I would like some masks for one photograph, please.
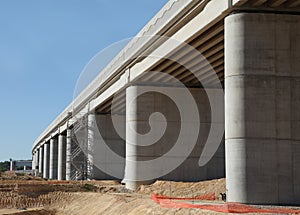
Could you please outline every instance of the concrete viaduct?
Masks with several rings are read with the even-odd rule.
[[[201,119],[200,130],[195,147],[181,165],[158,178],[172,180],[195,181],[226,177],[227,201],[257,204],[279,204],[300,205],[300,0],[170,0],[152,20],[136,36],[158,35],[185,42],[203,54],[216,73],[212,76],[203,65],[203,59],[197,58],[182,46],[177,46],[159,37],[150,37],[141,41],[133,39],[44,131],[37,139],[32,148],[33,166],[35,173],[49,179],[67,180],[86,179],[103,179],[120,178],[129,173],[131,180],[125,181],[127,188],[134,189],[140,184],[149,183],[153,181],[141,179],[140,175],[152,169],[141,170],[126,159],[143,160],[159,157],[170,150],[172,142],[176,141],[180,125],[178,111],[168,97],[152,91],[136,99],[134,105],[126,102],[138,95],[138,90],[150,87],[161,90],[161,83],[165,84],[171,75],[187,87],[195,99]],[[127,138],[134,142],[144,142],[130,127],[142,133],[149,131],[149,112],[161,112],[165,116],[168,126],[163,137],[153,146],[147,146],[144,150],[140,147],[126,142]],[[210,161],[205,166],[199,167],[198,161],[208,136],[208,130],[215,125],[223,125],[225,129],[223,140]],[[224,90],[223,98],[224,108],[219,112],[225,116],[223,121],[215,121],[211,119],[211,109],[203,85],[213,92],[214,84],[220,81]],[[126,160],[111,161],[109,156],[101,150],[95,150],[98,141],[104,140],[113,151]],[[196,70],[201,82],[185,67],[167,58],[173,55]],[[120,120],[119,126],[126,140],[115,129],[112,122],[113,114],[117,115]],[[182,89],[169,85],[162,90],[175,95],[180,95]],[[146,57],[155,52],[160,52],[160,58]],[[102,140],[97,135],[93,129],[96,125],[100,131]],[[168,75],[153,75],[151,71],[159,71]],[[160,122],[154,119],[152,123],[156,127]],[[112,108],[113,97],[116,109],[113,113]],[[83,135],[76,136],[76,132]]]

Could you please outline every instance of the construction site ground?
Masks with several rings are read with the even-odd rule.
[[[201,182],[184,182],[156,181],[155,184],[142,186],[135,192],[129,191],[119,181],[74,181],[70,182],[62,181],[48,181],[40,178],[24,175],[17,175],[13,173],[3,173],[0,178],[0,214],[37,215],[92,215],[105,214],[109,215],[118,214],[149,214],[157,215],[162,214],[169,215],[180,214],[184,215],[193,214],[229,214],[195,208],[165,208],[155,202],[151,197],[153,193],[165,196],[191,198],[207,194],[215,193],[216,198],[213,202],[216,204],[223,204],[220,193],[225,193],[225,179],[220,179]],[[202,204],[211,203],[203,201]]]

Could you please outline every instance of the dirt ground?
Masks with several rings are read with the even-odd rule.
[[[119,181],[78,181],[74,182],[58,181],[47,181],[36,177],[16,175],[12,173],[7,173],[0,176],[0,214],[29,215],[96,215],[100,214],[109,215],[119,214],[140,215],[158,215],[162,214],[167,215],[172,215],[176,214],[180,215],[207,214],[226,214],[199,209],[176,209],[164,208],[151,199],[152,193],[174,197],[184,197],[191,198],[207,194],[215,193],[216,198],[215,203],[222,203],[220,193],[225,193],[225,179],[220,179],[201,182],[195,182],[191,183],[183,182],[157,181],[151,185],[142,185],[136,192],[128,191]]]
[[[143,186],[136,192],[129,192],[125,190],[123,185],[117,184],[109,184],[103,185],[102,182],[95,182],[96,186],[102,187],[101,193],[74,193],[73,196],[74,200],[70,201],[68,205],[64,205],[59,203],[54,206],[57,210],[57,214],[64,215],[74,215],[107,214],[128,214],[132,215],[139,214],[153,214],[157,215],[162,214],[168,215],[179,214],[185,215],[192,214],[216,214],[215,212],[203,211],[199,209],[173,209],[163,208],[151,199],[151,194],[153,193],[177,197],[192,197],[208,193],[214,192],[218,194],[221,192],[225,192],[225,179],[220,179],[211,181],[192,183],[162,181],[158,181],[151,185]]]
[[[137,192],[128,191],[119,181],[79,181],[75,182],[49,181],[34,177],[21,175],[17,175],[13,173],[1,174],[0,181],[0,214],[37,215],[68,215],[125,214],[153,214],[157,215],[162,214],[170,215],[177,214],[216,214],[215,212],[203,211],[199,209],[173,209],[163,208],[151,199],[152,193],[165,195],[175,197],[192,197],[214,192],[219,199],[219,192],[225,192],[225,179],[221,179],[203,182],[190,183],[163,181],[156,181],[154,184],[141,186]]]

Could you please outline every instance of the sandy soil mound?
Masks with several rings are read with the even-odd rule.
[[[25,176],[20,179],[20,176],[9,175],[9,179],[5,180],[0,180],[0,209],[0,214],[41,215],[68,215],[121,214],[178,214],[214,214],[216,213],[194,209],[173,209],[163,208],[151,199],[151,194],[154,193],[177,197],[192,197],[203,194],[214,192],[218,195],[221,192],[225,192],[225,180],[221,179],[204,182],[190,183],[180,182],[158,181],[151,185],[141,186],[137,192],[128,191],[119,181],[82,181],[72,182],[37,180]]]
[[[8,172],[4,172],[0,174],[0,180],[44,180],[38,177],[33,176],[26,174],[18,173],[7,171]]]
[[[137,192],[143,194],[150,194],[154,193],[172,197],[187,197],[191,198],[197,196],[199,196],[210,193],[215,193],[216,199],[221,201],[221,197],[220,193],[225,193],[226,189],[226,183],[225,178],[221,178],[223,179],[219,179],[199,182],[183,182],[161,181],[156,181],[154,184],[150,185],[141,185]]]
[[[3,210],[4,209],[0,210],[0,214],[5,215],[55,215],[57,214],[56,211],[48,209],[49,210],[45,209],[31,209],[24,211],[19,210],[15,209],[11,209]]]
[[[61,203],[52,206],[57,210],[57,215],[99,215],[97,214],[106,215],[116,215],[120,214],[137,215],[159,215],[161,214],[170,215],[179,214],[177,215],[204,214],[218,214],[213,212],[196,209],[173,209],[163,208],[159,205],[152,201],[152,200],[148,195],[130,194],[109,194],[87,193],[75,193],[72,195],[76,196],[73,201],[66,205]]]
[[[98,187],[102,187],[101,193],[72,193],[72,199],[74,199],[67,204],[60,202],[52,206],[56,210],[58,215],[85,215],[102,214],[106,215],[117,214],[127,214],[131,215],[140,214],[146,215],[147,214],[164,214],[168,215],[179,214],[185,215],[192,214],[217,214],[213,212],[196,209],[173,209],[163,208],[151,199],[151,194],[154,193],[177,197],[191,197],[214,192],[218,195],[221,192],[225,192],[225,179],[218,179],[209,181],[193,183],[162,181],[158,181],[151,185],[147,185],[141,186],[137,192],[131,192],[124,189],[124,186],[117,183],[111,184],[104,184],[100,182],[96,183]]]

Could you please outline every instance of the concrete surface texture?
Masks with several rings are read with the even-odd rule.
[[[39,176],[41,174],[43,174],[43,147],[42,145],[39,149],[39,163],[38,161],[39,165],[38,172]]]
[[[43,157],[43,178],[49,178],[49,161],[50,157],[49,148],[49,143],[45,143],[43,147],[43,151],[44,149],[43,154],[44,152]]]
[[[266,204],[300,204],[300,111],[300,16],[294,15],[258,13],[237,13],[227,17],[225,21],[225,120],[227,197],[229,202],[238,202]]]
[[[95,141],[94,148],[94,174],[95,178],[100,179],[123,179],[124,175],[125,161],[125,140],[118,134],[113,125],[112,118],[112,114],[96,114],[95,118],[94,129],[95,133],[94,140]],[[119,127],[123,134],[125,131],[125,115],[119,115]]]
[[[180,98],[180,105],[184,106],[188,100],[185,99],[185,89],[173,87],[154,87],[132,86],[127,88],[126,93],[126,164],[125,172],[126,187],[130,189],[135,189],[141,184],[145,184],[150,183],[159,178],[160,179],[182,181],[195,181],[209,179],[220,178],[225,176],[224,142],[221,143],[217,152],[207,165],[199,167],[198,163],[211,126],[210,105],[206,93],[204,89],[189,89],[194,98],[199,111],[200,127],[197,131],[196,138],[193,137],[193,128],[197,128],[199,124],[198,120],[191,120],[185,121],[189,116],[186,117],[182,114],[191,115],[193,119],[192,113],[181,113],[177,106],[171,98],[174,97]],[[155,113],[163,114],[163,118],[151,115]],[[182,131],[183,126],[188,127],[189,132]],[[139,90],[149,92],[139,95]],[[149,161],[149,164],[141,164],[141,161]],[[190,152],[184,154],[190,147]],[[143,178],[149,178],[146,182]],[[165,92],[163,94],[156,92]],[[173,154],[169,153],[174,150]],[[157,175],[160,177],[152,177]]]
[[[57,139],[53,138],[50,141],[50,146],[49,144],[50,149],[49,164],[49,179],[57,179],[58,161],[58,146]]]
[[[58,138],[58,160],[57,175],[57,179],[60,180],[65,180],[66,176],[66,136],[61,134]]]

